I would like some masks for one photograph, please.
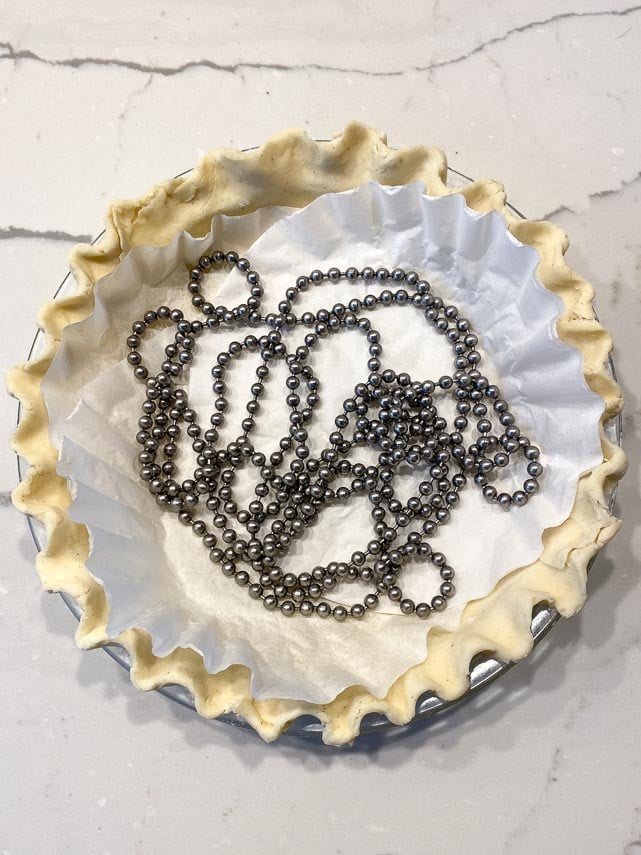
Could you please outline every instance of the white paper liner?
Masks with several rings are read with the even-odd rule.
[[[53,441],[61,444],[60,472],[74,481],[75,498],[70,514],[89,528],[93,546],[87,567],[104,584],[110,604],[110,635],[134,626],[150,631],[156,656],[187,645],[201,652],[208,670],[214,673],[236,662],[252,669],[252,692],[255,697],[287,697],[323,703],[351,684],[359,684],[381,697],[396,677],[426,656],[426,632],[432,626],[455,629],[465,604],[488,593],[505,574],[536,559],[541,551],[541,533],[568,517],[579,476],[602,460],[598,429],[603,403],[584,383],[580,352],[558,340],[553,327],[563,305],[536,280],[537,253],[511,237],[499,213],[481,215],[466,208],[462,195],[428,198],[418,183],[394,189],[370,183],[350,192],[324,195],[302,210],[266,209],[241,218],[215,218],[210,235],[199,240],[182,233],[167,248],[135,248],[113,272],[96,286],[96,312],[85,322],[66,328],[60,349],[43,383]],[[429,276],[435,292],[456,305],[471,320],[481,339],[484,372],[498,381],[520,425],[542,449],[546,471],[541,493],[525,508],[506,513],[486,503],[474,487],[466,489],[451,521],[433,541],[457,570],[457,593],[447,610],[426,623],[394,613],[371,612],[364,621],[344,623],[270,615],[211,564],[201,543],[171,515],[162,514],[134,471],[137,423],[142,394],[124,358],[124,338],[132,320],[161,302],[192,312],[185,286],[185,266],[214,245],[245,251],[264,279],[263,311],[272,310],[296,276],[315,267],[380,265],[416,269]],[[452,370],[452,352],[412,307],[378,310],[371,318],[383,335],[385,365],[409,372],[414,379],[433,379]],[[313,356],[314,368],[323,383],[321,417],[310,433],[312,452],[327,435],[344,399],[367,374],[364,336],[350,333],[332,337]],[[366,502],[332,507],[290,553],[292,568],[300,571],[331,560],[344,560],[373,536]],[[217,353],[241,332],[202,336],[189,380],[189,400],[205,422],[212,407],[210,368]],[[258,418],[254,442],[260,450],[273,450],[286,425],[284,404],[269,408],[269,401],[282,401],[284,374],[267,389],[267,409],[275,418]],[[296,312],[327,306],[381,287],[342,284],[314,288],[295,305]],[[245,400],[255,365],[243,357],[229,374],[232,403],[225,439],[237,435],[239,406]],[[225,278],[207,277],[207,294],[216,290],[215,303],[237,304],[247,286],[236,271]],[[418,599],[438,592],[435,573],[418,564],[405,574],[404,591]],[[158,365],[170,331],[144,344],[146,364]],[[416,482],[408,479],[406,496]]]

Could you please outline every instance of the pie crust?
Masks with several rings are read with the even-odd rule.
[[[210,719],[233,711],[246,720],[266,740],[274,740],[300,715],[313,715],[323,724],[323,741],[335,745],[350,743],[358,734],[363,716],[379,712],[398,725],[412,719],[418,697],[430,690],[447,702],[462,696],[469,686],[469,660],[483,651],[506,663],[521,659],[531,651],[533,640],[530,628],[533,608],[542,601],[552,604],[563,617],[577,613],[585,600],[588,562],[617,531],[621,522],[610,513],[606,496],[627,468],[625,454],[605,436],[604,425],[622,409],[622,391],[606,370],[612,339],[594,316],[592,287],[563,261],[569,242],[563,231],[549,223],[517,219],[505,206],[505,192],[496,181],[477,181],[460,190],[446,186],[447,163],[441,150],[422,146],[404,149],[388,148],[384,135],[355,121],[330,142],[315,142],[299,129],[286,130],[270,138],[261,148],[246,152],[229,149],[214,149],[187,175],[158,184],[140,199],[115,202],[107,213],[105,233],[98,243],[77,245],[70,256],[70,265],[78,286],[74,295],[45,304],[38,321],[46,336],[41,356],[8,371],[8,390],[21,401],[22,415],[12,446],[29,464],[28,473],[12,494],[15,507],[44,524],[47,546],[37,557],[36,566],[45,590],[65,592],[75,598],[84,612],[75,636],[78,646],[89,649],[115,640],[127,649],[132,659],[131,680],[144,691],[171,683],[183,685],[193,694],[198,713]],[[603,462],[579,479],[574,507],[565,523],[543,532],[543,552],[536,562],[509,573],[487,597],[468,603],[456,631],[428,630],[428,657],[398,677],[384,698],[377,698],[359,686],[348,687],[327,705],[284,699],[255,700],[250,694],[250,672],[245,665],[233,665],[216,674],[207,673],[201,655],[183,647],[160,659],[152,654],[149,634],[133,628],[114,638],[107,637],[108,602],[103,588],[85,567],[89,546],[87,529],[67,515],[71,500],[66,480],[56,473],[58,451],[49,440],[47,413],[40,384],[59,345],[64,327],[85,319],[93,310],[93,287],[135,246],[163,246],[184,229],[196,238],[208,233],[213,215],[248,213],[265,205],[304,206],[321,194],[351,189],[370,180],[393,186],[421,180],[431,196],[462,193],[468,206],[479,212],[500,211],[514,237],[537,250],[541,260],[536,273],[544,286],[561,297],[566,307],[557,324],[558,338],[582,351],[585,381],[605,402],[600,428]]]

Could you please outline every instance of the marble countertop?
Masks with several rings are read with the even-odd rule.
[[[639,385],[641,140],[641,8],[612,0],[541,0],[535,3],[409,1],[393,7],[382,0],[311,3],[191,0],[183,3],[0,2],[0,277],[3,299],[0,346],[3,367],[25,358],[35,331],[35,313],[62,280],[71,246],[96,234],[109,199],[140,194],[150,184],[188,168],[210,146],[252,146],[280,128],[297,124],[318,138],[331,136],[353,117],[386,131],[391,144],[432,143],[446,149],[452,166],[472,176],[502,179],[514,204],[533,218],[549,217],[571,235],[570,263],[595,283],[599,316],[614,335],[616,364],[626,393],[624,436],[631,467],[619,490],[618,507],[626,525],[593,566],[587,604],[578,617],[561,622],[533,654],[483,694],[428,724],[385,738],[363,738],[351,749],[329,749],[286,738],[269,746],[245,732],[202,720],[156,693],[142,694],[104,651],[79,652],[73,644],[74,620],[58,596],[43,594],[33,566],[36,552],[24,520],[9,506],[17,465],[9,452],[0,458],[0,641],[4,694],[0,709],[0,855],[256,852],[367,855],[583,853],[641,855],[641,635],[639,630],[641,530],[638,524],[641,412]],[[15,422],[16,402],[4,399],[0,431],[5,449]]]

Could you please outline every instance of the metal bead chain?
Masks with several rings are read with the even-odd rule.
[[[262,316],[260,275],[234,251],[202,256],[189,274],[188,289],[204,320],[186,320],[180,310],[161,306],[134,323],[127,341],[129,362],[146,391],[138,433],[140,475],[161,508],[171,511],[200,538],[212,562],[268,610],[293,615],[361,619],[385,597],[403,613],[424,619],[443,610],[454,593],[454,571],[443,553],[433,550],[430,541],[449,520],[469,479],[487,499],[505,509],[524,506],[539,489],[540,450],[522,434],[499,390],[479,371],[478,339],[467,319],[431,291],[431,285],[414,271],[380,268],[314,270],[288,287],[275,312]],[[414,380],[409,374],[384,367],[382,338],[367,316],[392,305],[416,309],[451,346],[454,354],[454,372],[434,380]],[[321,452],[313,455],[308,444],[308,429],[320,400],[320,383],[310,364],[310,356],[333,334],[353,331],[365,336],[369,347],[366,381],[358,383],[335,418],[335,428]],[[295,575],[279,566],[290,545],[332,504],[348,502],[352,495],[366,495],[371,505],[373,539],[349,557]],[[193,362],[197,339],[207,331],[269,325],[266,335],[245,334],[219,353],[211,371],[215,406],[207,425],[200,424],[180,383],[184,368]],[[289,430],[269,456],[256,451],[251,441],[266,383],[275,364],[284,360],[288,370],[284,393],[289,415]],[[223,447],[217,444],[228,406],[225,393],[234,362],[249,353],[258,356],[258,364],[239,437]],[[325,282],[380,282],[383,291],[298,316],[292,310],[300,294]],[[200,288],[208,270],[233,265],[245,275],[250,295],[232,309],[207,301]],[[400,584],[404,565],[414,558],[426,562],[440,575],[440,589],[430,602],[415,602],[404,595]],[[151,376],[138,350],[145,335],[153,326],[175,324],[174,342],[167,346],[160,372]],[[519,490],[501,493],[490,481],[497,471],[506,469],[517,453],[525,457],[528,477]],[[249,465],[258,471],[255,498],[244,508],[234,500],[235,473]],[[419,470],[422,477],[417,494],[404,503],[396,497],[394,483],[401,465]],[[359,583],[368,589],[361,601],[350,606],[332,604],[327,598],[339,583]],[[178,480],[176,458],[182,433],[188,436],[197,462],[191,478]],[[308,329],[302,344],[289,351],[283,333],[299,325]],[[378,451],[378,464],[367,466],[351,457],[362,446],[372,446]],[[439,414],[438,400],[453,397],[457,412],[452,424]],[[211,515],[209,523],[195,515],[202,505]],[[463,432],[475,434],[467,445]]]

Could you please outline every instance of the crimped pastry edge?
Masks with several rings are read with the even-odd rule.
[[[460,697],[468,688],[470,659],[484,651],[507,663],[527,656],[533,643],[530,627],[533,606],[544,600],[566,617],[577,612],[585,600],[588,564],[603,544],[612,538],[621,524],[609,511],[606,494],[626,470],[625,453],[605,436],[604,425],[622,409],[621,390],[605,369],[612,339],[593,314],[593,287],[565,264],[568,237],[552,223],[516,219],[505,206],[503,186],[493,181],[476,182],[460,190],[446,186],[446,158],[440,150],[422,146],[397,150],[389,148],[383,135],[355,121],[330,142],[315,142],[299,129],[282,131],[253,152],[217,148],[205,156],[189,175],[156,185],[141,199],[115,202],[108,211],[104,236],[97,245],[78,244],[69,259],[78,287],[74,295],[48,303],[40,310],[39,323],[45,335],[45,348],[39,358],[11,369],[7,377],[8,390],[21,401],[22,418],[11,445],[29,463],[29,470],[11,497],[17,509],[38,519],[45,527],[47,545],[35,562],[45,589],[66,592],[76,599],[83,613],[75,638],[81,649],[116,641],[127,649],[132,659],[131,680],[144,691],[175,682],[192,692],[199,714],[212,718],[232,711],[245,718],[264,740],[273,740],[300,715],[313,715],[323,724],[323,741],[334,746],[351,742],[358,734],[363,716],[379,712],[398,725],[411,720],[419,696],[430,690],[446,701]],[[368,180],[395,185],[421,180],[431,196],[460,192],[473,210],[502,212],[513,236],[538,250],[541,259],[537,272],[540,282],[562,298],[566,309],[557,323],[558,337],[582,351],[585,382],[605,401],[600,430],[604,461],[580,479],[573,510],[565,522],[544,532],[542,557],[504,577],[488,596],[469,603],[455,632],[429,631],[429,656],[399,677],[384,698],[376,698],[359,686],[348,687],[327,705],[281,699],[257,700],[251,697],[249,669],[236,664],[215,675],[207,674],[201,655],[183,647],[160,659],[152,654],[149,634],[134,628],[113,639],[106,635],[108,604],[104,590],[84,566],[89,547],[86,527],[73,522],[67,513],[71,500],[66,481],[56,473],[58,451],[49,443],[47,414],[40,385],[67,325],[85,319],[93,309],[93,287],[136,245],[165,245],[181,229],[199,237],[207,232],[213,215],[246,213],[268,204],[301,207],[323,193],[350,189]]]

